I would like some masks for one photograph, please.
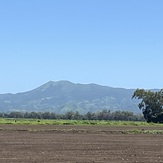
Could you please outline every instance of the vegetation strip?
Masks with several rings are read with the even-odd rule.
[[[100,120],[52,120],[34,119],[24,119],[4,118],[0,118],[0,124],[12,124],[29,125],[91,125],[98,125],[115,126],[156,126],[163,126],[163,124],[159,124],[143,122],[135,121],[118,121]]]
[[[70,129],[23,129],[13,128],[15,129],[11,128],[0,128],[0,131],[10,131],[27,132],[45,132],[62,133],[89,133],[87,134],[91,133],[96,134],[102,133],[111,134],[163,134],[163,130],[142,130],[144,129],[140,130],[138,129],[130,130],[122,131],[124,130],[97,130],[91,131],[93,130],[79,129],[72,129],[74,128]]]
[[[130,134],[163,134],[163,130],[131,130],[127,132]]]
[[[125,111],[118,111],[112,112],[109,110],[101,110],[103,111],[92,112],[88,112],[85,114],[81,114],[80,112],[76,111],[70,111],[66,112],[63,114],[59,114],[52,112],[14,112],[4,113],[0,113],[0,118],[13,118],[38,119],[51,119],[56,120],[60,119],[69,120],[111,120],[136,121],[143,121],[145,120],[142,114],[134,114],[133,112]]]

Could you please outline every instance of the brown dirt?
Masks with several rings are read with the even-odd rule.
[[[42,125],[38,126],[26,125],[0,125],[0,163],[17,163],[21,162],[26,163],[148,163],[163,163],[163,135],[147,134],[127,134],[123,132],[128,130],[135,129],[163,129],[160,127],[127,127],[129,126],[123,127],[95,126],[46,126]]]

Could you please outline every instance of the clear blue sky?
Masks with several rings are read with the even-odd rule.
[[[0,0],[0,94],[9,92],[12,93],[22,92],[33,89],[49,81],[68,80],[75,83],[95,83],[114,87],[133,88],[163,88],[163,0]]]

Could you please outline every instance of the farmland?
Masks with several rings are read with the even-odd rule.
[[[54,162],[61,163],[104,163],[108,162],[115,163],[130,163],[141,162],[145,163],[149,162],[154,163],[163,162],[163,144],[162,140],[163,138],[162,125],[152,124],[148,124],[144,122],[108,122],[103,123],[98,121],[85,122],[71,121],[66,121],[58,120],[56,124],[52,121],[47,120],[47,121],[26,120],[26,124],[24,120],[5,119],[0,119],[0,163],[16,163],[20,162],[37,163],[43,162],[54,163]],[[40,122],[40,125],[36,124]]]

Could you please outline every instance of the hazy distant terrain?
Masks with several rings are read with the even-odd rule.
[[[32,111],[43,112],[47,111],[59,113],[63,113],[71,110],[75,111],[79,111],[81,113],[85,113],[89,111],[94,112],[99,111],[105,109],[109,110],[114,111],[118,110],[131,111],[135,113],[139,113],[140,112],[137,106],[138,101],[131,99],[134,89],[112,88],[112,87],[96,85],[97,84],[75,84],[68,81],[63,81],[55,82],[51,81],[33,90],[27,92],[14,94],[0,94],[0,112],[19,111],[25,111],[30,112]]]

